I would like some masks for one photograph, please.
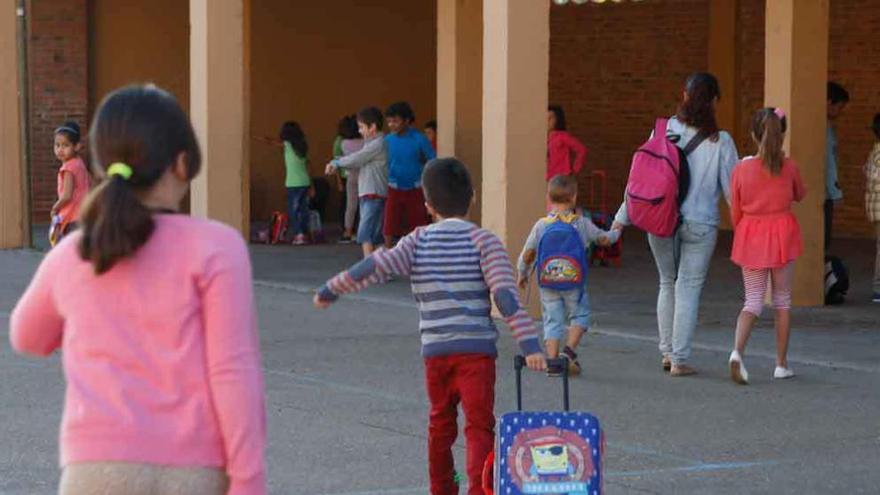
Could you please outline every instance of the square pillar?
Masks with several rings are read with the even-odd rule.
[[[547,157],[546,138],[546,116],[548,101],[550,0],[485,0],[483,20],[483,140],[482,225],[498,235],[514,258],[518,255],[534,222],[545,213],[545,166]],[[538,296],[530,297],[530,309],[534,311],[539,305]]]
[[[482,82],[483,0],[442,0],[437,2],[438,13],[437,46],[437,96],[438,156],[456,156],[468,166],[476,185],[482,182]],[[477,222],[481,219],[482,194],[478,190],[477,203],[471,212],[471,219]]]
[[[21,58],[19,53],[16,2],[6,1],[0,8],[0,248],[4,249],[24,247],[29,241],[25,188],[27,183],[22,151],[21,116],[20,94],[21,90],[20,67]]]
[[[765,76],[765,106],[782,107],[788,115],[786,152],[797,162],[808,192],[804,201],[794,208],[803,234],[804,254],[796,263],[793,299],[797,306],[818,306],[824,303],[824,235],[823,208],[825,184],[826,129],[827,124],[826,89],[828,70],[829,22],[829,0],[774,0],[766,3]]]
[[[249,167],[247,162],[249,149],[247,134],[249,129],[248,64],[246,34],[248,34],[249,0],[190,0],[190,89],[191,117],[203,154],[202,173],[192,182],[191,211],[194,216],[211,218],[228,224],[246,234],[249,227]]]

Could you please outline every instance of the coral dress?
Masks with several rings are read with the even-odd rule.
[[[784,266],[801,255],[803,250],[800,228],[797,220],[791,210],[792,203],[804,199],[806,191],[797,166],[793,160],[786,157],[779,175],[774,176],[765,168],[761,159],[750,156],[736,166],[733,172],[731,188],[732,199],[731,204],[732,218],[735,232],[731,259],[739,266],[754,269],[777,268]]]

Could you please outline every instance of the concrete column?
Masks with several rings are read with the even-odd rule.
[[[546,146],[546,110],[548,103],[549,52],[549,0],[484,0],[483,75],[483,182],[482,224],[500,237],[513,257],[518,254],[534,222],[544,213]],[[533,310],[538,307],[538,297],[534,290],[529,304]]]
[[[190,89],[191,117],[198,136],[203,154],[203,169],[198,178],[192,183],[191,208],[193,216],[207,217],[224,222],[246,233],[249,226],[249,167],[247,161],[249,146],[247,135],[249,129],[248,62],[246,40],[249,0],[190,0]]]
[[[482,182],[482,53],[483,26],[482,22],[483,0],[438,0],[437,80],[438,156],[456,156],[470,168],[475,185]],[[471,213],[472,220],[479,222],[481,217],[481,195],[478,191],[476,204]]]
[[[765,105],[783,108],[787,112],[789,126],[786,147],[788,154],[797,161],[808,191],[808,197],[795,208],[803,234],[804,256],[797,261],[793,295],[795,304],[801,306],[816,306],[824,303],[824,234],[823,211],[825,180],[826,106],[826,85],[828,70],[829,19],[829,0],[774,0],[766,4],[765,75]]]
[[[27,243],[29,225],[25,218],[27,210],[25,203],[24,185],[25,171],[22,151],[19,64],[20,60],[17,41],[17,26],[16,1],[5,1],[0,9],[0,248],[21,248]]]

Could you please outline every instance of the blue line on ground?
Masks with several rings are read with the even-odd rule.
[[[752,462],[738,462],[716,463],[700,463],[695,465],[634,471],[612,472],[606,473],[606,478],[615,478],[641,476],[661,474],[677,472],[706,472],[730,470],[743,469],[755,467],[767,467],[780,464],[780,461],[756,461]]]

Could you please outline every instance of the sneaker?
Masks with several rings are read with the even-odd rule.
[[[662,368],[665,372],[669,372],[671,369],[672,365],[671,358],[667,355],[663,355],[661,362]]]
[[[789,368],[784,367],[776,366],[773,377],[776,379],[787,379],[795,376],[794,372]]]
[[[308,240],[304,234],[300,234],[296,236],[292,242],[292,245],[297,246],[302,246],[308,244]]]
[[[696,369],[685,364],[672,364],[670,371],[670,376],[676,377],[680,377],[694,375],[698,373]]]
[[[880,303],[880,293],[874,293],[873,295],[872,302],[876,303]]]
[[[570,375],[578,375],[582,372],[582,367],[577,359],[578,355],[569,346],[565,346],[563,352],[568,359],[569,365],[568,367]]]
[[[352,244],[356,241],[351,237],[347,236],[343,236],[336,242],[339,244]]]
[[[748,384],[748,373],[742,361],[742,357],[738,351],[734,350],[730,355],[729,361],[730,375],[732,380],[736,383],[742,385]]]

